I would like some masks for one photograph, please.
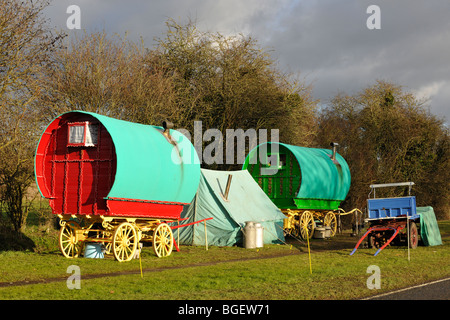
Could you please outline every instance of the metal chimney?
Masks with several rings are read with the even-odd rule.
[[[173,123],[169,121],[165,120],[164,122],[163,120],[162,127],[163,125],[164,132],[163,132],[166,137],[170,138],[170,129],[174,128],[173,127]]]
[[[170,129],[172,129],[174,125],[173,124],[173,123],[167,120],[166,120],[162,122],[163,130],[164,128],[163,135],[165,136],[169,143],[170,143],[175,146],[177,146],[177,145],[176,141],[173,140],[171,135],[170,133]]]
[[[333,143],[330,143],[330,145],[332,148],[332,153],[331,160],[336,163],[337,162],[336,157],[337,148],[339,145],[339,144],[335,142],[331,142]]]

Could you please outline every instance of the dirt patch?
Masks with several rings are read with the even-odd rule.
[[[353,249],[358,241],[362,235],[352,236],[350,232],[345,232],[329,239],[310,239],[310,245],[311,251],[337,250],[349,249]],[[286,243],[295,247],[302,251],[307,250],[307,242],[303,240],[297,239],[287,236],[286,239]]]

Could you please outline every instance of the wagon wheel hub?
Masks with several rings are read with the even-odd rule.
[[[131,244],[130,243],[129,239],[122,239],[121,243],[119,244],[123,247],[127,247]]]

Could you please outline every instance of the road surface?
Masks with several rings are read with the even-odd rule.
[[[450,300],[450,278],[446,278],[428,283],[399,290],[366,298],[366,300]]]

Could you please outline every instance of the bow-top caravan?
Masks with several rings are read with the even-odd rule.
[[[61,218],[60,248],[65,257],[77,257],[80,253],[84,242],[100,242],[120,261],[132,260],[139,240],[152,242],[157,256],[166,256],[172,252],[173,238],[171,229],[165,222],[178,220],[184,205],[191,202],[197,190],[200,178],[200,163],[194,148],[188,139],[177,131],[171,130],[169,126],[159,127],[128,122],[88,112],[75,111],[61,114],[48,125],[41,137],[36,150],[35,165],[36,182],[42,196],[48,199],[53,213]]]
[[[345,212],[339,208],[341,202],[345,200],[350,188],[351,178],[349,166],[343,157],[337,153],[337,143],[331,143],[332,149],[312,148],[303,147],[273,142],[267,142],[259,145],[250,151],[243,166],[253,177],[263,190],[273,202],[287,217],[284,222],[284,229],[293,236],[300,236],[304,239],[312,237],[317,226],[321,225],[322,229],[329,230],[329,238],[337,233],[338,216],[361,211],[357,208],[349,212]]]

